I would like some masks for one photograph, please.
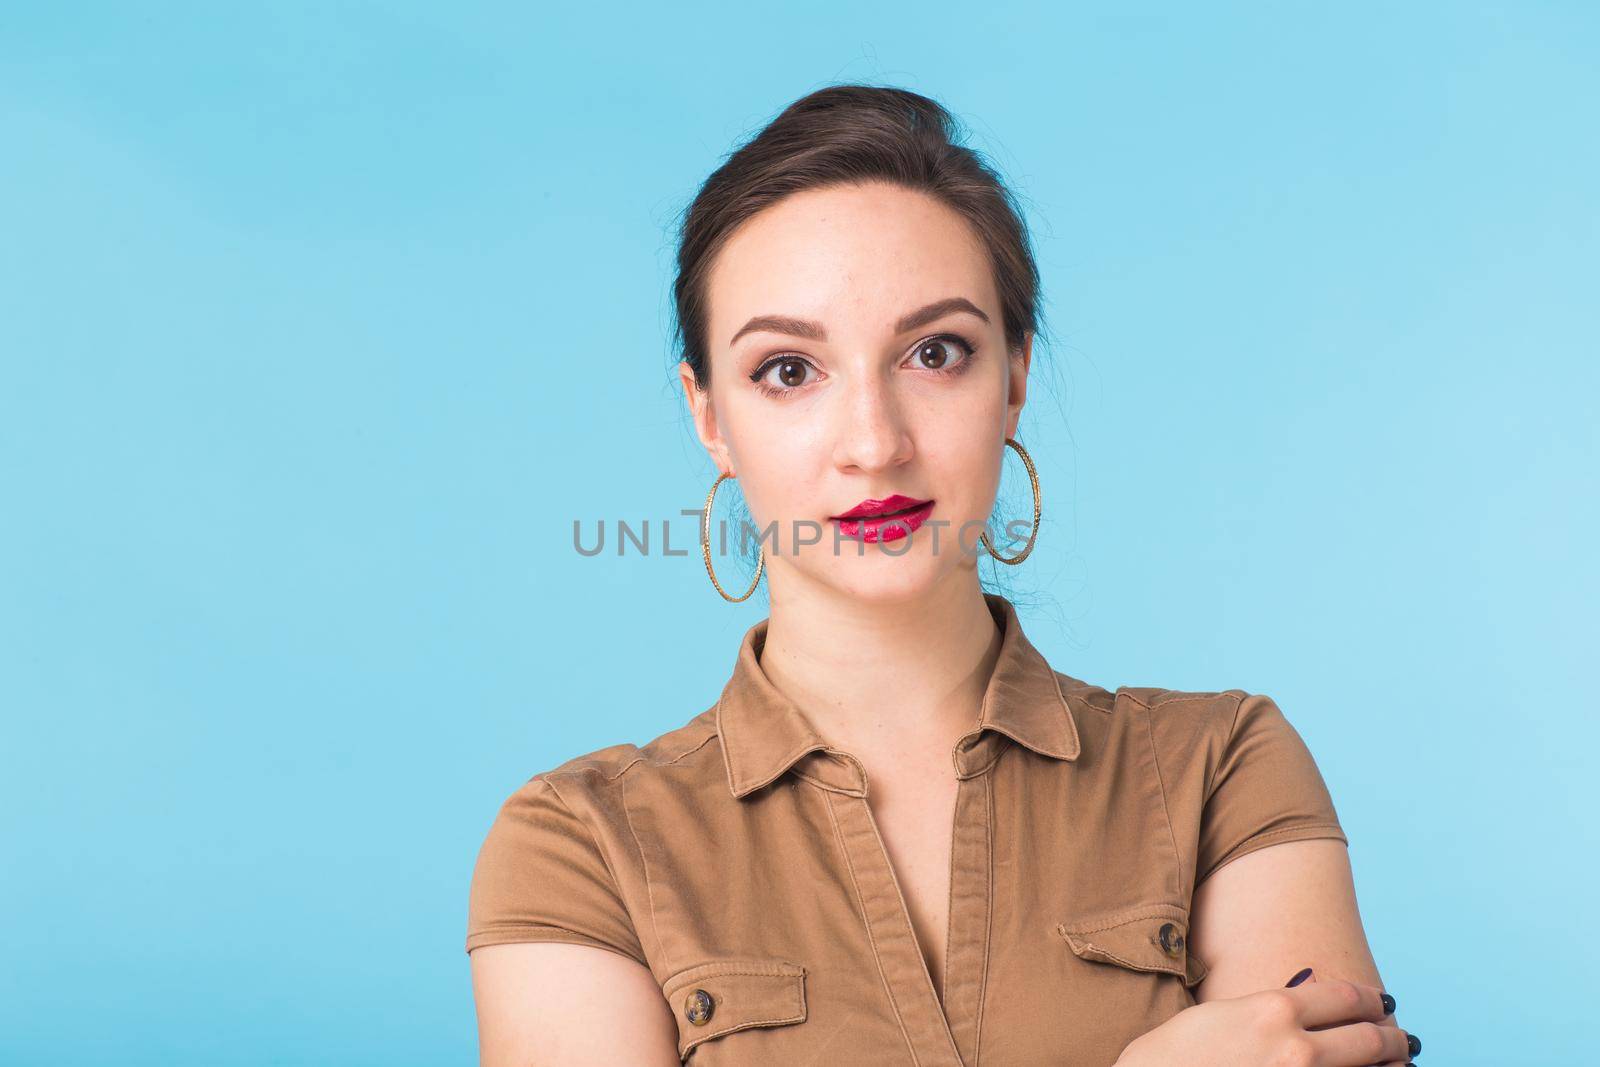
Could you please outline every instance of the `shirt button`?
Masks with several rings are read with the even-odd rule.
[[[1175,924],[1168,922],[1161,925],[1158,932],[1158,941],[1163,951],[1168,955],[1175,958],[1182,954],[1184,946],[1184,936]]]
[[[705,1025],[711,1017],[714,1009],[714,1001],[710,994],[703,989],[695,989],[686,998],[684,1011],[687,1019],[696,1026]]]

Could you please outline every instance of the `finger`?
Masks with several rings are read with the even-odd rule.
[[[1299,1023],[1307,1029],[1357,1021],[1381,1022],[1388,1014],[1380,990],[1375,987],[1336,979],[1303,984],[1285,991],[1297,1003]]]
[[[1317,1063],[1337,1067],[1354,1067],[1398,1061],[1402,1065],[1408,1060],[1406,1032],[1397,1027],[1382,1025],[1374,1022],[1360,1021],[1315,1032],[1308,1035],[1318,1051]]]

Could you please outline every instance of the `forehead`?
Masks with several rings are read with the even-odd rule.
[[[722,248],[708,279],[710,341],[713,350],[725,347],[733,333],[754,314],[790,315],[822,321],[832,337],[882,335],[902,312],[949,296],[965,296],[990,313],[994,323],[1001,317],[986,251],[965,218],[931,195],[881,183],[810,190],[787,197],[746,221]]]

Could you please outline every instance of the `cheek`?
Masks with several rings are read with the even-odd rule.
[[[1007,411],[999,384],[969,396],[961,418],[947,421],[948,431],[942,436],[943,461],[957,477],[965,495],[969,496],[973,517],[985,517],[991,508],[1000,483],[1000,473],[1006,428]]]
[[[959,513],[960,518],[981,518],[987,515],[998,487],[997,448],[1000,438],[984,431],[986,423],[965,425],[957,432],[938,435],[921,452],[926,468],[932,476],[932,487],[944,497],[944,503],[952,514]]]
[[[807,514],[816,508],[818,491],[829,465],[830,448],[817,429],[823,420],[793,420],[776,426],[771,412],[761,412],[753,405],[728,413],[722,429],[744,495],[753,513],[767,521],[797,514]]]

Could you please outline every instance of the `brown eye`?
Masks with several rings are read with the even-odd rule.
[[[763,363],[750,377],[762,390],[770,395],[779,395],[795,391],[801,386],[809,384],[808,377],[813,369],[806,360],[796,357],[778,357]]]
[[[954,373],[964,368],[974,351],[970,343],[955,335],[945,335],[931,338],[918,344],[911,355],[915,365],[921,369],[943,373]]]
[[[928,369],[941,369],[947,361],[948,355],[943,349],[943,342],[937,341],[932,341],[924,344],[918,349],[917,357],[921,364]]]

